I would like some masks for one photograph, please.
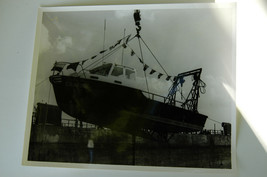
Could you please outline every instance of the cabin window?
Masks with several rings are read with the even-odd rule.
[[[110,64],[104,64],[89,71],[91,74],[95,74],[99,75],[106,76],[108,75],[111,68],[112,64],[108,63]]]
[[[135,79],[135,71],[128,69],[126,69],[126,73],[124,74],[126,74],[126,78],[129,79]]]
[[[115,66],[111,74],[111,75],[116,76],[122,76],[123,74],[123,68],[121,67]]]

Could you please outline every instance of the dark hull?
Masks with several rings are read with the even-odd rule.
[[[87,122],[112,129],[132,133],[139,133],[145,130],[149,130],[157,132],[167,133],[172,132],[179,132],[198,131],[203,129],[207,116],[189,111],[184,109],[162,103],[145,97],[140,90],[99,81],[67,76],[51,76],[50,81],[53,86],[58,106],[65,112],[71,116],[77,118],[82,121]]]

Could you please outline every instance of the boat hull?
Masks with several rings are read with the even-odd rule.
[[[185,132],[202,130],[206,121],[207,116],[163,103],[155,100],[149,99],[145,97],[141,90],[136,89],[119,85],[121,83],[113,84],[94,80],[68,76],[55,75],[50,77],[50,81],[53,86],[57,103],[60,108],[69,115],[82,121],[98,125],[98,126],[105,127],[119,131],[127,132],[137,134],[146,130],[148,130],[165,133],[174,132]]]

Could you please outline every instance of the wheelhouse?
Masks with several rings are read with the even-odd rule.
[[[115,64],[109,63],[105,63],[100,66],[97,67],[90,70],[89,71],[90,74],[101,76],[111,76],[115,77],[128,79],[133,80],[137,79],[136,78],[136,70],[133,68],[131,68],[126,66]]]

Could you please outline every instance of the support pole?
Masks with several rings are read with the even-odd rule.
[[[135,156],[136,154],[135,153],[136,149],[135,145],[136,147],[136,137],[133,133],[132,136],[132,164],[135,165]]]

